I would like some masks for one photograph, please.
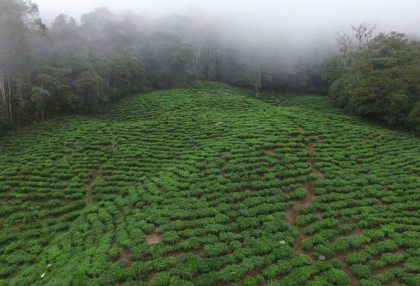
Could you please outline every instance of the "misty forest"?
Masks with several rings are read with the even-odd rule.
[[[229,23],[199,15],[170,14],[155,18],[101,8],[82,14],[79,20],[60,13],[48,26],[41,17],[35,0],[0,0],[0,285],[313,285],[414,285],[420,285],[420,39],[397,31],[380,31],[374,24],[362,23],[337,28],[331,45],[321,34],[293,44],[284,36],[232,27]]]

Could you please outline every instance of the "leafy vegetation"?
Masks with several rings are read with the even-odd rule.
[[[420,140],[407,133],[387,130],[344,114],[326,97],[261,93],[256,100],[255,93],[212,82],[198,82],[186,88],[154,92],[126,99],[100,116],[64,117],[12,131],[0,139],[0,285],[333,285],[384,285],[391,284],[418,285],[420,281],[419,264],[420,210],[418,205],[420,184]]]
[[[115,14],[106,8],[98,8],[81,16],[80,25],[72,18],[61,13],[48,29],[39,18],[38,6],[30,0],[1,0],[0,5],[0,99],[0,132],[15,126],[44,120],[65,114],[97,113],[111,103],[130,95],[184,85],[195,80],[211,80],[253,89],[257,97],[263,91],[329,94],[336,104],[355,114],[382,121],[394,127],[420,131],[420,89],[419,85],[420,63],[420,43],[398,32],[382,33],[375,36],[373,29],[364,24],[353,28],[354,36],[338,33],[339,57],[331,45],[325,43],[325,39],[319,39],[319,45],[305,46],[304,41],[296,48],[284,38],[278,42],[266,39],[261,35],[252,35],[256,31],[233,36],[228,34],[242,34],[242,28],[234,33],[222,25],[215,25],[215,21],[174,14],[153,20],[130,13]],[[285,37],[272,34],[271,39]]]
[[[279,56],[277,51],[267,47],[257,53],[255,46],[260,44],[226,36],[225,27],[191,17],[174,14],[153,20],[130,13],[115,14],[106,8],[99,8],[83,15],[79,24],[72,18],[63,14],[59,15],[48,29],[41,21],[36,4],[29,0],[1,0],[0,5],[0,87],[0,131],[21,124],[52,118],[57,115],[98,112],[110,103],[132,94],[183,85],[197,79],[204,79],[233,84],[242,87],[270,90],[326,92],[329,83],[321,77],[327,65],[318,61],[325,58],[324,51],[313,51],[318,57],[309,60],[291,51],[297,63],[285,64],[292,57],[288,55]]]
[[[411,40],[403,34],[394,32],[388,33],[381,33],[374,37],[372,28],[366,25],[362,25],[353,28],[355,32],[354,41],[349,35],[339,35],[341,55],[340,60],[341,74],[331,85],[329,93],[338,105],[344,107],[354,113],[376,119],[381,119],[391,126],[404,127],[411,127],[420,132],[420,86],[419,82],[420,66],[420,42]]]

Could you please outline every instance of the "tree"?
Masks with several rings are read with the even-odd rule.
[[[409,123],[413,125],[415,130],[418,132],[420,132],[420,99],[412,109],[408,117]]]
[[[337,104],[344,107],[354,113],[385,121],[390,125],[399,127],[418,126],[415,108],[420,99],[420,86],[418,82],[418,75],[420,71],[420,44],[410,40],[403,34],[395,32],[381,33],[373,37],[373,30],[364,24],[358,27],[352,27],[355,33],[354,40],[349,36],[340,36],[341,42],[340,51],[351,51],[345,61],[338,61],[342,67],[339,77],[330,85],[329,94]],[[344,57],[344,53],[340,53],[342,59]],[[351,48],[350,43],[355,43]]]
[[[105,89],[106,85],[104,81],[98,74],[94,69],[82,72],[79,77],[74,83],[74,87],[78,92],[80,94],[85,94],[85,102],[86,110],[91,111],[96,111],[101,104],[102,103],[110,101],[109,97]]]
[[[63,14],[59,14],[54,21],[51,27],[49,35],[51,39],[51,44],[49,49],[52,53],[51,57],[59,58],[64,55],[70,55],[78,53],[84,53],[87,49],[87,45],[85,37],[84,38],[81,29],[77,25],[76,21],[72,18]]]
[[[46,29],[38,16],[38,6],[31,1],[15,0],[2,0],[0,3],[0,90],[0,107],[3,111],[9,121],[15,121],[15,109],[16,99],[14,95],[16,78],[20,74],[27,72],[28,66],[29,49],[27,45],[28,36],[28,32]]]
[[[32,95],[31,99],[35,104],[35,108],[39,114],[39,119],[44,119],[47,105],[48,105],[50,94],[48,91],[41,87],[33,86],[32,89]]]

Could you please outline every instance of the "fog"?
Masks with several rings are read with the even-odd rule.
[[[420,19],[418,12],[420,8],[420,1],[416,0],[300,0],[293,1],[285,0],[155,0],[141,0],[137,1],[127,0],[79,0],[67,1],[45,0],[34,0],[40,7],[41,15],[48,24],[59,14],[63,13],[79,19],[82,14],[92,11],[95,7],[106,7],[114,12],[131,11],[141,15],[146,15],[153,18],[172,13],[177,13],[187,15],[195,15],[223,22],[231,26],[238,26],[271,32],[277,31],[300,37],[305,37],[313,33],[323,32],[328,35],[332,35],[335,31],[347,29],[350,25],[366,22],[376,26],[378,30],[388,31],[393,30],[419,36]]]
[[[349,71],[361,73],[365,62],[372,69],[380,69],[417,59],[417,52],[420,22],[420,0],[245,0],[241,1],[225,0],[141,0],[137,1],[119,0],[78,0],[68,1],[46,0],[3,0],[0,12],[0,85],[0,113],[2,104],[8,120],[28,121],[34,118],[44,118],[62,112],[95,111],[109,102],[121,98],[126,95],[183,85],[196,80],[210,80],[255,89],[257,95],[262,90],[327,94],[330,90],[330,86]],[[414,62],[408,69],[407,75],[418,64]],[[27,76],[22,86],[22,75]],[[23,87],[27,88],[22,97]],[[34,97],[42,100],[34,101]]]
[[[141,39],[138,43],[145,46],[149,40],[159,46],[159,40],[152,38],[160,31],[174,36],[190,46],[191,58],[196,57],[198,65],[193,65],[194,72],[212,69],[204,64],[203,53],[207,56],[207,62],[223,60],[224,64],[232,66],[239,64],[245,68],[249,83],[261,73],[261,68],[265,69],[264,74],[278,73],[279,69],[286,73],[302,73],[298,69],[315,70],[320,74],[321,65],[338,53],[336,38],[338,33],[344,32],[353,36],[352,26],[356,27],[363,23],[374,30],[374,35],[396,31],[405,34],[411,38],[419,38],[420,17],[417,16],[420,9],[420,0],[298,0],[294,1],[276,0],[149,0],[132,1],[128,0],[99,0],[79,1],[33,0],[39,7],[40,14],[46,24],[50,27],[59,14],[65,14],[74,18],[78,24],[94,33],[102,29],[100,21],[120,21],[129,37]],[[96,40],[96,50],[114,46],[109,42],[100,44]],[[170,44],[172,52],[177,49],[174,41]],[[224,57],[216,60],[222,53]],[[289,78],[284,82],[292,82]],[[87,21],[91,28],[87,28]]]

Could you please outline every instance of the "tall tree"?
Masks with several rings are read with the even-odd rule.
[[[16,80],[19,74],[25,73],[28,69],[29,47],[26,45],[30,31],[46,29],[38,16],[38,6],[31,1],[15,0],[1,0],[0,3],[0,107],[4,116],[10,121],[14,121],[15,117],[15,109],[16,99],[14,93]]]
[[[331,84],[329,93],[338,105],[342,106],[354,113],[373,118],[383,120],[391,125],[401,127],[411,127],[420,130],[419,114],[420,94],[420,87],[418,79],[420,72],[420,44],[409,39],[404,34],[393,32],[385,34],[381,33],[373,37],[372,32],[368,27],[362,25],[357,28],[353,27],[354,33],[354,38],[339,35],[340,51],[347,50],[347,43],[353,43],[351,50],[351,56],[348,61],[341,61],[341,75]],[[349,39],[341,42],[340,39]]]

